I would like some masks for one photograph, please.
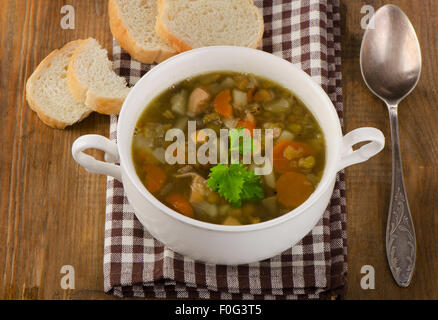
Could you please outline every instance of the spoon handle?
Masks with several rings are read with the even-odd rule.
[[[403,287],[407,287],[411,281],[414,270],[416,255],[416,241],[414,227],[405,190],[400,149],[398,125],[397,105],[388,105],[390,120],[392,147],[392,181],[391,196],[386,233],[386,247],[387,257],[393,277],[399,286]]]

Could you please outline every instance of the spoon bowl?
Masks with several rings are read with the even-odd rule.
[[[413,90],[417,84],[420,77],[422,61],[421,56],[421,51],[416,33],[410,21],[403,11],[398,7],[394,5],[386,5],[379,9],[375,14],[370,22],[374,29],[367,29],[362,42],[360,59],[362,75],[367,85],[372,92],[383,100],[388,101],[392,104],[397,104]]]

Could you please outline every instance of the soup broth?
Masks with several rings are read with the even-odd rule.
[[[132,146],[132,156],[137,174],[147,189],[163,204],[186,216],[209,223],[228,225],[241,225],[258,223],[270,220],[289,212],[303,203],[314,191],[322,176],[325,163],[325,141],[321,128],[309,110],[291,91],[270,80],[250,74],[230,72],[213,72],[185,80],[160,93],[147,107],[139,119],[135,129]],[[188,140],[193,139],[197,149],[209,140],[198,130],[194,137],[188,137],[188,121],[194,121],[197,130],[210,129],[219,135],[221,129],[237,130],[244,133],[252,144],[250,150],[254,151],[257,142],[252,137],[255,129],[265,130],[271,129],[273,140],[273,170],[269,175],[254,175],[255,164],[201,164],[197,162],[193,164],[182,163],[170,164],[166,160],[166,149],[174,142],[165,140],[167,130],[178,128],[184,133]],[[263,154],[264,141],[262,138],[258,146]],[[239,152],[244,152],[240,143]]]

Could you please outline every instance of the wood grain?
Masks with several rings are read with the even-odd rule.
[[[434,1],[424,1],[394,0],[390,2],[401,7],[410,18],[417,32],[422,49],[423,59],[423,69],[421,79],[415,91],[402,102],[399,110],[401,147],[404,164],[405,181],[411,210],[416,231],[417,247],[416,271],[412,283],[408,289],[399,288],[393,280],[386,260],[385,241],[386,222],[391,188],[391,145],[388,116],[386,108],[381,101],[374,97],[365,86],[360,73],[359,58],[360,45],[364,31],[359,25],[363,15],[360,11],[364,4],[372,5],[376,9],[390,1],[342,1],[342,19],[343,23],[342,42],[344,108],[346,131],[350,131],[358,127],[373,126],[382,130],[386,136],[387,145],[382,153],[364,164],[349,168],[346,175],[347,189],[349,288],[347,299],[438,299],[438,284],[435,280],[438,274],[438,234],[434,230],[438,227],[437,208],[438,161],[437,152],[438,119],[433,114],[438,102],[436,77],[437,67],[437,50],[438,36],[434,29],[438,22],[438,3]],[[360,284],[361,275],[360,270],[363,265],[372,265],[376,273],[376,288],[372,290],[362,290]]]
[[[76,138],[86,133],[108,134],[108,117],[94,114],[81,123],[63,131],[50,128],[44,125],[26,104],[24,90],[26,80],[41,60],[53,50],[72,40],[93,36],[110,50],[112,38],[107,22],[106,1],[99,1],[100,15],[96,15],[94,1],[56,1],[34,0],[18,1],[2,1],[0,25],[1,47],[1,116],[4,122],[0,128],[1,158],[0,224],[1,228],[0,245],[0,297],[8,299],[107,298],[103,291],[103,241],[104,235],[105,177],[88,174],[75,163],[71,156],[70,148]],[[61,7],[67,3],[74,5],[76,16],[76,29],[64,30],[60,27]],[[60,270],[63,265],[73,265],[76,275],[76,290],[64,291],[60,286],[61,277]]]
[[[95,37],[110,51],[112,39],[107,21],[106,1],[70,0],[28,0],[24,1],[4,0],[0,12],[0,96],[2,125],[0,129],[0,258],[0,299],[109,299],[113,297],[103,294],[103,251],[106,177],[88,174],[73,161],[70,151],[73,141],[81,135],[91,133],[108,135],[109,117],[94,114],[81,123],[63,131],[52,129],[44,125],[26,104],[24,92],[25,81],[41,60],[53,50],[74,39]],[[414,1],[406,0],[392,0],[410,16],[417,31],[423,50],[423,74],[417,89],[402,103],[400,110],[400,130],[406,185],[417,234],[418,251],[416,269],[412,284],[408,289],[398,288],[392,279],[386,260],[384,241],[391,180],[391,154],[388,117],[384,105],[368,91],[361,78],[359,66],[359,50],[363,31],[360,27],[362,5],[370,4],[377,8],[388,1],[373,1],[341,0],[342,6],[343,84],[346,132],[362,126],[373,126],[382,130],[387,138],[387,147],[380,155],[366,163],[347,169],[348,240],[349,284],[347,299],[438,299],[438,232],[437,198],[438,176],[438,121],[434,114],[438,101],[436,75],[438,71],[438,35],[435,31],[438,20],[438,5],[435,0]],[[76,29],[64,31],[60,26],[61,6],[72,3],[76,11]],[[362,265],[372,265],[376,272],[376,290],[363,290],[360,286]],[[71,265],[75,268],[76,289],[64,291],[60,286],[62,265]]]

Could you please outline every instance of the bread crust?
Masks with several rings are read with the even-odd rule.
[[[26,99],[30,108],[34,111],[43,123],[53,128],[60,129],[65,129],[67,126],[75,124],[58,120],[46,114],[42,109],[37,103],[32,96],[32,90],[37,81],[36,77],[46,69],[50,64],[53,57],[60,53],[61,50],[65,50],[72,46],[76,46],[84,40],[79,39],[79,40],[72,41],[66,44],[63,48],[52,51],[48,56],[43,59],[28,79],[26,84],[25,91]],[[92,111],[90,108],[89,112],[85,112],[79,120],[74,123],[79,122],[89,116]]]
[[[91,107],[94,110],[99,113],[109,115],[115,114],[119,114],[125,99],[113,98],[104,98],[94,94],[90,91],[87,92],[85,103],[86,105]]]
[[[177,50],[182,52],[194,49],[191,45],[179,38],[170,32],[163,20],[167,9],[166,0],[158,0],[157,3],[158,13],[155,27],[156,33],[170,45]],[[257,8],[257,14],[262,22],[260,26],[258,40],[252,45],[248,47],[256,49],[262,42],[264,31],[264,20],[262,15]],[[249,0],[253,6],[255,5],[253,0]]]
[[[158,0],[157,3],[158,13],[155,28],[156,33],[170,45],[178,51],[182,52],[194,49],[187,43],[170,33],[166,26],[163,22],[163,17],[165,14],[167,8],[166,4],[164,0]]]
[[[77,101],[85,103],[88,107],[97,112],[103,114],[111,115],[111,114],[119,114],[124,101],[124,99],[116,98],[107,98],[99,96],[95,94],[88,88],[82,85],[82,84],[76,75],[74,66],[76,58],[78,54],[87,43],[93,39],[91,38],[83,41],[81,45],[77,48],[70,60],[67,73],[67,83],[69,88],[72,95]]]
[[[132,58],[146,64],[150,64],[155,62],[159,63],[167,59],[172,56],[178,53],[175,51],[168,51],[160,49],[156,50],[145,50],[137,43],[123,23],[118,7],[115,0],[109,0],[108,5],[110,28],[113,35],[116,40],[124,50],[125,50],[130,54]]]

